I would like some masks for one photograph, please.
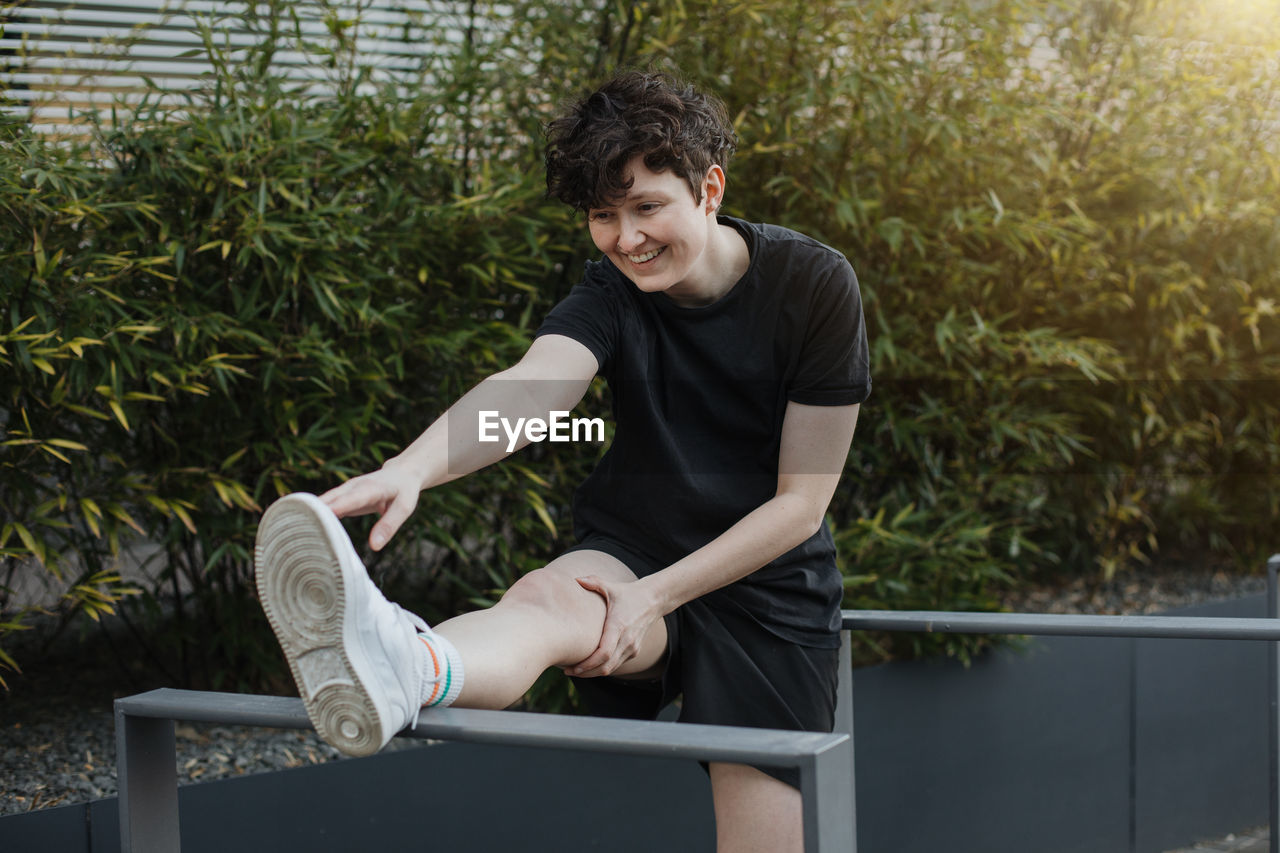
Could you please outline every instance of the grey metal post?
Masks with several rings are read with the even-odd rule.
[[[1268,643],[1270,702],[1269,725],[1269,739],[1270,743],[1269,766],[1270,799],[1269,803],[1270,819],[1269,847],[1271,853],[1280,853],[1280,642]],[[1275,554],[1268,561],[1268,616],[1273,619],[1280,618],[1280,554]]]
[[[121,853],[176,853],[180,848],[175,735],[174,720],[128,715],[121,707],[116,707],[117,766],[121,841]]]
[[[849,853],[856,853],[857,828],[856,805],[856,778],[855,774],[856,754],[854,741],[853,673],[852,669],[851,632],[847,629],[841,631],[841,646],[839,655],[835,729],[837,733],[847,734],[850,740],[848,773],[849,783],[848,817],[850,845],[847,849]]]
[[[853,781],[848,772],[853,750],[851,738],[846,736],[833,745],[808,757],[800,767],[803,816],[804,853],[842,853],[854,850],[857,839],[851,834],[854,825],[847,818],[847,810],[851,807],[853,792]]]

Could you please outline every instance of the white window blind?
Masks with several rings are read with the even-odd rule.
[[[162,93],[160,102],[178,106],[187,101],[181,94],[207,85],[211,65],[204,49],[199,21],[213,27],[214,41],[236,57],[266,37],[245,24],[245,3],[207,0],[82,0],[76,2],[0,1],[0,80],[5,96],[4,110],[27,118],[37,130],[54,133],[81,132],[90,112],[109,123],[113,108],[118,113],[137,105],[149,79]],[[414,75],[431,58],[439,59],[478,34],[468,12],[476,6],[447,0],[359,0],[343,2],[300,0],[290,4],[282,27],[287,34],[272,58],[273,70],[318,92],[325,90],[330,71],[324,67],[322,50],[337,45],[330,28],[342,21],[347,43],[353,46],[357,64],[371,67],[372,80]],[[480,35],[493,28],[480,23]]]

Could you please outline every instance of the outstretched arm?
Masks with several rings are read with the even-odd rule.
[[[400,454],[386,461],[379,470],[352,479],[320,496],[339,517],[375,513],[381,516],[370,532],[370,546],[379,551],[412,513],[422,490],[456,479],[502,459],[529,443],[522,435],[511,450],[507,438],[494,442],[479,441],[479,420],[481,411],[496,411],[513,423],[519,418],[547,418],[551,411],[569,411],[581,400],[598,368],[595,357],[583,344],[563,335],[546,335],[536,339],[519,363],[487,378],[457,401]]]
[[[857,420],[859,406],[811,406],[790,402],[786,412],[782,431],[777,493],[711,542],[665,569],[632,583],[608,583],[595,578],[580,578],[578,584],[603,596],[608,609],[600,644],[594,653],[567,671],[570,675],[588,677],[610,674],[635,653],[649,624],[685,603],[742,578],[805,541],[819,529],[844,467]]]

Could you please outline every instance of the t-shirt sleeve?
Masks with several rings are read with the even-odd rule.
[[[787,391],[788,400],[807,405],[847,405],[864,402],[871,392],[868,345],[861,299],[856,274],[846,260],[840,258],[814,289],[808,313],[807,325],[801,349],[798,369]]]
[[[586,346],[597,359],[599,375],[607,375],[611,369],[618,332],[618,308],[616,296],[603,284],[588,278],[573,287],[568,295],[551,309],[536,332],[535,337],[551,334],[564,335]]]

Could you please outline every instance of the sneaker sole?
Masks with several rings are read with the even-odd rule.
[[[375,753],[385,744],[382,717],[364,679],[360,677],[356,662],[361,656],[356,644],[346,642],[348,623],[348,590],[354,587],[354,579],[347,579],[339,553],[346,533],[315,496],[296,494],[280,499],[267,510],[260,523],[255,546],[256,583],[261,604],[286,657],[309,717],[322,739],[345,754],[359,757]],[[337,532],[328,529],[330,524],[339,527]]]

